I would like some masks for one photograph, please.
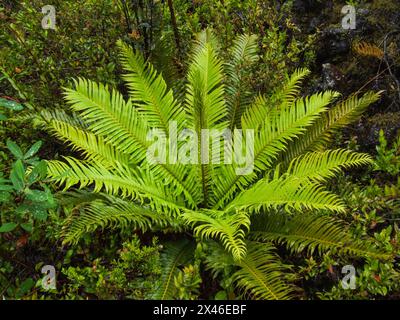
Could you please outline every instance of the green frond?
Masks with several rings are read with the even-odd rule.
[[[164,228],[178,222],[172,222],[171,218],[161,213],[157,213],[132,202],[123,200],[115,197],[104,194],[99,194],[98,198],[89,202],[81,204],[75,208],[63,223],[61,234],[64,243],[76,244],[82,237],[85,233],[92,233],[99,229],[139,229],[144,232],[147,230],[154,230],[158,228]]]
[[[234,41],[233,46],[231,50],[232,62],[234,66],[241,64],[239,63],[248,62],[253,63],[258,60],[258,53],[257,55],[258,47],[258,42],[257,44],[258,39],[257,35],[250,35],[244,34],[238,36]]]
[[[153,292],[152,298],[158,300],[170,300],[174,298],[175,288],[174,279],[178,272],[180,267],[186,264],[193,259],[194,255],[195,246],[194,242],[184,239],[179,241],[173,242],[169,242],[164,245],[164,249],[162,253],[160,258],[162,267],[162,271],[161,275],[160,286],[154,289],[154,294]]]
[[[242,117],[242,127],[257,129],[263,124],[267,116],[271,110],[276,110],[294,103],[298,97],[300,90],[300,85],[303,79],[309,75],[310,71],[306,69],[297,69],[284,83],[284,84],[268,96],[258,96],[248,109],[247,108]]]
[[[367,108],[369,106],[380,99],[380,97],[383,91],[377,92],[368,91],[362,96],[359,99],[357,95],[352,95],[348,98],[331,109],[327,115],[326,122],[330,132],[331,133],[338,129],[342,128],[358,120],[362,114]]]
[[[183,213],[183,217],[188,223],[194,227],[193,231],[195,235],[206,239],[210,238],[219,239],[227,250],[232,253],[235,260],[240,260],[246,255],[246,248],[244,240],[246,232],[249,231],[250,225],[250,220],[248,216],[245,212],[239,211],[232,213],[222,212],[207,210],[201,210],[199,211],[187,211]]]
[[[297,177],[297,178],[321,181],[334,177],[336,173],[340,172],[341,170],[372,163],[372,158],[367,154],[358,153],[343,149],[336,150],[330,150],[323,152],[310,152],[292,160],[285,174]]]
[[[67,114],[65,110],[61,109],[45,109],[40,112],[40,116],[48,123],[42,122],[43,126],[47,127],[49,123],[53,121],[57,121],[69,124],[71,126],[77,127],[82,129],[87,127],[83,120],[79,117],[77,113],[72,112],[71,114]]]
[[[130,72],[123,77],[128,86],[131,99],[135,105],[141,112],[145,116],[147,121],[150,126],[161,130],[169,136],[169,121],[175,121],[182,127],[185,120],[185,114],[181,107],[174,99],[172,90],[169,90],[165,81],[161,74],[158,74],[154,68],[150,63],[146,63],[141,53],[132,51],[130,47],[121,41],[117,43],[121,51],[121,62],[125,70]]]
[[[230,204],[228,204],[226,210],[245,210],[249,212],[258,212],[262,209],[266,210],[277,209],[282,207],[289,212],[293,211],[314,210],[326,210],[338,212],[344,212],[345,208],[342,200],[334,194],[325,190],[321,185],[309,181],[305,181],[294,176],[284,176],[270,180],[264,178],[250,188],[241,192]]]
[[[254,162],[255,168],[259,171],[263,171],[270,167],[271,163],[277,156],[279,152],[285,150],[288,142],[293,139],[297,138],[306,131],[306,128],[313,124],[319,118],[320,114],[327,110],[327,106],[337,97],[337,93],[329,91],[320,94],[316,94],[306,98],[301,98],[295,101],[293,106],[285,107],[276,112],[271,112],[267,117],[259,132],[256,136],[254,153],[255,155]],[[244,129],[252,129],[250,128],[244,127]]]
[[[121,94],[114,90],[111,93],[106,86],[83,79],[79,79],[75,81],[75,90],[67,89],[65,95],[67,100],[71,105],[72,110],[79,113],[80,117],[88,124],[88,130],[104,138],[108,142],[125,153],[130,155],[135,162],[139,162],[145,159],[147,148],[149,144],[146,140],[146,135],[149,130],[149,126],[145,120],[132,105],[131,101],[126,102]]]
[[[227,112],[224,97],[224,87],[222,83],[222,63],[217,57],[214,50],[209,43],[195,52],[191,65],[189,69],[186,99],[186,106],[188,117],[189,128],[193,130],[197,135],[198,139],[197,151],[198,167],[198,181],[202,184],[203,200],[203,205],[206,206],[209,198],[211,179],[209,160],[207,159],[210,155],[208,145],[205,151],[202,146],[207,144],[202,143],[203,138],[202,133],[202,129],[211,129],[222,130],[226,128],[226,124],[220,120],[225,119]]]
[[[291,217],[285,216],[281,214],[266,214],[264,215],[255,216],[252,226],[252,231],[249,235],[249,238],[258,241],[271,241],[277,244],[284,244],[287,248],[293,252],[301,252],[305,251],[310,254],[316,252],[322,254],[328,251],[380,259],[391,259],[390,253],[382,252],[378,252],[368,240],[364,239],[353,239],[343,222],[332,217],[312,214],[297,214]]]
[[[275,249],[271,244],[251,242],[248,242],[248,251],[246,257],[236,264],[240,269],[234,273],[233,278],[239,288],[243,290],[245,294],[255,299],[274,300],[286,300],[291,298],[294,294],[294,287],[288,284],[283,280],[287,277],[285,273],[288,269],[283,264],[278,256],[274,253]]]
[[[280,96],[282,97],[281,100],[282,101],[286,102],[288,104],[292,103],[297,99],[299,94],[300,94],[301,89],[301,85],[305,78],[310,75],[311,71],[305,68],[300,68],[295,70],[284,84],[284,85],[282,89],[278,91]]]
[[[192,50],[192,54],[194,55],[205,47],[209,45],[211,46],[216,53],[219,53],[220,47],[220,43],[217,37],[211,28],[207,28],[196,34],[194,45]]]
[[[198,128],[207,129],[218,128],[220,120],[225,118],[227,113],[224,98],[224,87],[222,83],[223,78],[222,73],[222,62],[217,58],[214,49],[208,44],[200,50],[194,55],[193,60],[189,69],[186,102],[186,109],[188,113],[189,121],[189,126],[198,129]]]
[[[296,100],[292,105],[283,107],[268,114],[260,130],[255,132],[254,153],[254,172],[264,172],[271,167],[274,161],[282,151],[286,150],[286,147],[289,142],[301,136],[305,132],[307,127],[313,124],[323,112],[327,110],[327,106],[336,98],[338,94],[328,90],[327,92]],[[236,170],[231,166],[220,166],[217,170],[219,175],[225,178],[217,182],[222,184],[215,187],[215,196],[212,203],[215,209],[223,207],[227,200],[231,199],[235,191],[240,190],[249,185],[249,183],[254,182],[255,175],[251,176],[241,176],[236,174]],[[243,129],[253,129],[243,126]]]
[[[246,110],[243,112],[241,120],[241,127],[251,128],[257,131],[273,108],[277,106],[277,101],[275,96],[267,97],[263,95],[258,95]]]
[[[236,127],[240,127],[241,118],[243,113],[251,103],[251,98],[252,94],[250,89],[243,80],[244,74],[248,68],[258,60],[257,50],[258,50],[257,36],[253,35],[240,35],[235,39],[229,59],[225,64],[225,72],[227,76],[225,83],[226,99],[227,107],[229,111],[228,114],[229,127],[232,131]]]
[[[145,117],[134,108],[131,101],[125,102],[121,94],[114,91],[110,92],[107,87],[92,82],[87,80],[80,79],[75,82],[76,90],[66,89],[66,99],[70,103],[73,110],[80,113],[80,117],[88,124],[87,130],[103,138],[105,143],[112,145],[122,153],[129,155],[129,159],[136,163],[140,163],[147,160],[147,152],[153,143],[147,139],[150,128]],[[168,181],[175,186],[177,194],[183,193],[192,208],[199,202],[200,193],[196,187],[196,183],[183,165],[175,164],[177,165],[160,164],[156,166],[150,166],[153,171],[154,176],[162,180]]]
[[[225,275],[229,273],[235,269],[235,261],[232,255],[223,247],[221,243],[213,240],[209,240],[205,242],[207,247],[207,253],[204,258],[207,269],[211,271],[214,278],[216,278],[220,275]]]
[[[119,164],[117,168],[108,169],[101,164],[93,161],[89,162],[81,161],[66,156],[65,162],[57,161],[47,161],[48,171],[48,177],[61,185],[65,184],[65,190],[75,186],[82,188],[93,185],[93,192],[105,192],[111,195],[118,195],[124,198],[128,197],[147,205],[152,209],[158,211],[165,211],[171,214],[177,214],[184,205],[168,187],[157,182],[149,171],[145,171],[139,168],[134,169],[128,169]]]
[[[73,150],[80,150],[88,161],[92,160],[101,163],[105,166],[114,166],[116,161],[127,166],[129,163],[129,156],[116,149],[111,145],[105,142],[104,138],[63,121],[53,120],[49,123],[54,128],[54,133],[57,138],[70,144]]]
[[[307,131],[301,139],[294,140],[290,143],[286,152],[282,156],[283,160],[287,163],[292,159],[308,151],[321,151],[328,146],[334,133],[338,130],[358,120],[360,116],[367,108],[371,104],[375,102],[380,98],[381,92],[366,92],[360,99],[357,95],[353,95],[338,104],[332,108],[313,124],[311,127],[307,128]]]

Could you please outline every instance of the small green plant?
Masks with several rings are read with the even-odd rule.
[[[0,173],[0,200],[1,216],[0,233],[10,232],[18,228],[21,228],[30,234],[33,229],[35,221],[44,222],[47,218],[48,210],[56,208],[56,202],[49,188],[43,181],[46,175],[46,162],[39,159],[36,155],[42,145],[41,141],[36,142],[25,153],[14,141],[8,140],[7,147],[16,160],[14,161],[8,178],[5,177],[3,173]]]
[[[379,144],[376,148],[377,154],[375,161],[375,169],[377,170],[386,172],[394,177],[400,173],[400,135],[398,136],[397,141],[394,142],[391,148],[389,147],[383,130],[380,130],[379,135]]]
[[[159,252],[160,248],[155,237],[149,245],[143,245],[138,237],[134,236],[132,240],[126,241],[122,244],[122,248],[118,252],[118,257],[108,262],[105,254],[100,258],[96,258],[90,266],[78,267],[70,266],[62,269],[62,273],[67,279],[67,284],[64,288],[62,294],[69,299],[81,299],[90,297],[94,297],[98,299],[118,299],[122,297],[130,299],[143,299],[148,298],[152,290],[157,284],[161,270],[159,258]]]

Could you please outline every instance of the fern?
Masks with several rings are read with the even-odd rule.
[[[316,250],[320,255],[329,251],[367,257],[372,257],[378,259],[389,259],[392,257],[390,253],[379,252],[373,248],[373,244],[365,240],[356,240],[351,237],[347,231],[343,222],[328,216],[320,216],[313,214],[303,215],[297,214],[290,218],[277,214],[270,214],[262,219],[256,218],[254,222],[254,228],[248,238],[258,241],[262,241],[273,242],[277,244],[284,244],[287,248],[293,252],[301,252],[305,251],[312,255]]]
[[[178,220],[171,220],[169,216],[165,215],[163,216],[149,209],[144,208],[137,204],[104,194],[99,198],[86,203],[82,203],[73,210],[73,214],[68,217],[65,222],[61,234],[65,243],[71,243],[76,244],[83,235],[87,233],[91,233],[99,229],[122,229],[135,228],[143,231],[150,230],[165,229],[171,226],[176,230],[182,230],[179,225]]]
[[[342,170],[370,163],[370,157],[345,150],[325,150],[326,145],[337,130],[356,120],[367,107],[379,98],[379,93],[368,92],[360,97],[353,95],[340,102],[338,92],[327,91],[304,97],[300,95],[301,83],[310,72],[300,68],[270,95],[251,93],[244,76],[245,69],[257,61],[257,40],[255,36],[242,35],[235,41],[227,62],[218,57],[219,49],[215,36],[208,30],[199,35],[188,63],[188,76],[171,89],[158,71],[139,54],[120,41],[121,59],[129,92],[128,100],[117,91],[85,79],[76,79],[73,88],[65,89],[65,97],[72,113],[47,112],[44,116],[51,131],[61,140],[82,154],[82,160],[68,157],[58,160],[48,161],[48,177],[68,190],[77,188],[89,191],[77,194],[74,190],[70,198],[75,200],[64,205],[75,210],[66,218],[62,231],[65,243],[77,243],[83,234],[106,229],[134,229],[192,234],[193,239],[168,243],[162,256],[164,270],[160,286],[153,295],[160,299],[174,298],[174,278],[181,266],[193,258],[195,240],[214,244],[209,247],[223,253],[223,262],[219,263],[215,254],[210,254],[205,261],[218,278],[222,269],[229,274],[245,297],[268,299],[285,299],[294,296],[294,286],[287,281],[290,270],[283,265],[275,251],[275,245],[285,245],[297,252],[336,251],[340,253],[388,259],[387,253],[378,253],[361,243],[352,242],[347,229],[332,218],[310,215],[316,212],[344,212],[346,208],[339,197],[324,188],[325,182]],[[246,175],[238,175],[240,165],[206,161],[205,155],[212,159],[214,155],[202,148],[205,139],[201,134],[203,129],[223,131],[234,128],[254,131],[254,147],[249,152],[254,156],[253,171]],[[176,130],[190,129],[198,135],[196,164],[171,163],[173,156],[168,143],[164,151],[168,163],[150,161],[147,152],[152,145],[147,133],[156,128],[166,138],[176,135],[175,129],[169,126],[171,121],[176,121]],[[279,222],[271,213],[277,211],[283,220]]]
[[[193,243],[185,239],[177,242],[170,242],[165,244],[164,249],[161,255],[162,270],[161,281],[161,285],[155,290],[152,298],[160,300],[164,300],[173,299],[175,291],[174,279],[178,272],[180,266],[184,265],[192,259],[193,259],[193,254],[194,248]]]
[[[294,293],[294,288],[284,282],[285,276],[287,269],[282,263],[279,258],[274,252],[274,247],[268,244],[253,242],[248,242],[248,253],[245,259],[238,263],[239,270],[234,273],[233,276],[234,281],[237,282],[238,287],[244,290],[247,294],[256,299],[279,300],[283,300],[291,298]]]
[[[384,51],[378,47],[376,45],[365,42],[360,42],[353,45],[353,50],[359,55],[369,57],[373,57],[378,59],[382,59],[384,55]]]
[[[229,127],[232,131],[236,127],[240,127],[241,118],[243,113],[251,103],[251,92],[249,87],[243,79],[243,71],[253,64],[258,60],[257,49],[257,37],[253,35],[252,36],[246,35],[241,35],[236,40],[233,45],[231,52],[231,61],[225,63],[225,70],[227,77],[225,89],[226,93],[226,103],[229,111],[228,115],[229,123]]]
[[[184,212],[184,219],[194,226],[193,233],[197,236],[208,238],[220,239],[225,248],[232,253],[235,260],[240,260],[245,256],[246,248],[244,241],[246,231],[248,231],[250,226],[250,220],[245,212],[237,212],[234,214],[219,212],[208,211],[202,210],[204,211],[188,212]]]

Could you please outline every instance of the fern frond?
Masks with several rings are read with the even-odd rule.
[[[206,46],[210,45],[216,53],[219,53],[220,48],[220,44],[218,39],[214,32],[209,28],[207,28],[196,34],[194,45],[192,49],[192,56],[196,55],[199,51],[203,50]]]
[[[230,213],[207,210],[201,210],[199,211],[188,211],[184,212],[183,217],[188,223],[194,227],[193,231],[195,235],[206,239],[210,238],[219,239],[227,250],[232,253],[235,260],[240,260],[246,255],[246,248],[244,238],[246,233],[250,227],[250,220],[248,216],[245,212],[239,211],[235,213]]]
[[[248,242],[248,251],[246,257],[236,264],[240,269],[234,273],[233,278],[239,288],[241,288],[248,295],[255,299],[276,300],[286,300],[291,298],[294,294],[294,287],[287,284],[284,280],[286,276],[285,273],[289,270],[283,264],[278,256],[274,252],[275,248],[271,244],[252,242]]]
[[[45,121],[46,119],[47,123],[41,123],[45,126],[49,126],[47,124],[53,121],[57,121],[65,123],[71,126],[73,126],[82,129],[87,127],[83,120],[81,119],[77,113],[72,112],[71,114],[67,114],[65,110],[61,109],[55,109],[47,110],[49,109],[45,109],[40,112],[40,115]]]
[[[372,163],[372,157],[367,154],[356,153],[349,150],[341,149],[336,150],[330,150],[323,152],[310,152],[292,160],[285,174],[293,176],[300,179],[307,179],[321,182],[333,177],[343,169],[346,169],[352,167],[364,165]]]
[[[254,146],[254,172],[262,172],[270,168],[274,161],[282,151],[286,150],[286,147],[289,142],[301,136],[306,130],[306,128],[313,124],[326,109],[332,100],[336,98],[338,94],[334,92],[328,91],[322,94],[316,94],[306,98],[296,100],[292,105],[284,107],[268,114],[259,132],[256,132]],[[223,207],[227,200],[231,199],[236,190],[241,190],[254,181],[255,175],[243,176],[237,175],[234,167],[229,165],[216,168],[218,175],[225,178],[218,181],[214,191],[215,195],[212,202],[214,210]],[[242,129],[252,129],[245,126]]]
[[[66,89],[66,99],[70,103],[73,110],[79,112],[81,117],[88,125],[88,130],[103,138],[105,142],[112,145],[122,153],[128,154],[131,160],[135,163],[140,163],[146,160],[147,152],[153,143],[147,139],[150,128],[144,116],[137,111],[133,106],[131,100],[125,102],[121,94],[114,91],[110,92],[107,87],[92,82],[87,80],[80,79],[75,82],[76,90]],[[153,171],[154,176],[168,181],[174,185],[177,194],[183,193],[189,204],[193,209],[199,201],[200,193],[196,187],[196,183],[190,174],[183,165],[179,165],[159,164],[158,166],[149,166]]]
[[[193,255],[195,248],[194,242],[184,239],[179,241],[173,242],[169,242],[164,245],[164,249],[161,255],[160,259],[162,267],[161,279],[160,280],[161,285],[155,289],[152,298],[158,300],[169,300],[174,298],[175,288],[174,279],[178,272],[180,266],[187,264],[195,256]]]
[[[372,247],[374,246],[367,240],[357,240],[352,237],[342,221],[331,217],[312,214],[297,214],[289,218],[281,214],[267,214],[265,215],[255,216],[252,226],[252,231],[248,238],[259,241],[272,241],[278,244],[284,244],[290,250],[297,253],[305,251],[309,254],[316,252],[322,254],[329,251],[367,257],[371,257],[379,259],[391,259],[390,253],[380,252]]]
[[[250,89],[243,80],[243,75],[246,70],[242,70],[248,68],[257,61],[258,57],[257,52],[258,49],[257,36],[253,35],[240,35],[234,42],[230,56],[230,61],[225,63],[225,72],[227,76],[225,83],[226,99],[227,107],[229,111],[228,115],[229,127],[232,131],[236,127],[240,127],[240,123],[243,112],[245,111],[250,103],[251,93]]]
[[[211,129],[222,130],[226,128],[226,124],[220,121],[225,118],[227,112],[224,97],[224,88],[222,82],[222,64],[215,54],[214,50],[210,44],[207,44],[196,51],[189,69],[186,99],[186,104],[189,128],[193,130],[197,135],[198,139],[197,147],[198,169],[198,182],[202,184],[203,198],[203,205],[206,206],[209,199],[211,180],[210,168],[208,159],[210,155],[208,143],[203,143],[202,129]],[[203,151],[203,146],[207,147]]]
[[[207,253],[205,257],[205,263],[207,268],[211,271],[214,278],[216,278],[220,275],[226,275],[229,271],[233,271],[235,267],[235,261],[233,257],[229,252],[225,250],[221,243],[213,240],[209,240],[205,242],[207,247]]]
[[[310,73],[310,71],[306,69],[297,69],[284,83],[284,84],[269,96],[261,96],[257,97],[251,106],[243,113],[242,121],[242,127],[257,129],[263,124],[267,116],[271,110],[275,110],[287,105],[293,104],[298,97],[301,83]]]
[[[376,58],[380,60],[382,59],[384,55],[384,51],[378,47],[376,45],[365,42],[360,42],[353,45],[353,50],[359,55],[368,57],[372,57]]]
[[[287,150],[283,155],[284,162],[288,162],[307,151],[322,151],[329,144],[334,133],[357,120],[370,104],[375,103],[379,98],[382,92],[366,92],[360,99],[357,95],[353,95],[338,104],[332,108],[319,119],[312,126],[308,128],[306,132],[301,139],[297,139],[289,143]]]
[[[183,127],[185,120],[185,114],[181,107],[174,98],[172,90],[168,90],[167,85],[162,75],[157,73],[151,64],[145,62],[143,57],[140,52],[135,53],[123,42],[119,40],[118,45],[121,50],[121,61],[125,70],[130,72],[123,77],[127,84],[129,89],[130,96],[134,104],[141,112],[145,116],[148,123],[151,127],[162,130],[168,137],[169,133],[169,121],[176,121],[179,125]]]
[[[181,208],[184,208],[184,204],[176,197],[175,193],[168,190],[166,186],[161,184],[156,181],[149,171],[144,171],[140,168],[132,169],[127,169],[120,165],[116,168],[108,169],[101,164],[93,161],[89,163],[68,157],[64,157],[66,162],[56,161],[47,161],[48,171],[49,178],[61,185],[65,184],[65,190],[78,185],[80,189],[93,184],[93,192],[100,192],[104,191],[111,195],[118,195],[124,198],[129,197],[142,203],[146,203],[152,209],[158,211],[165,211],[172,214],[177,214]]]
[[[326,210],[340,212],[344,212],[345,208],[343,203],[338,196],[325,190],[321,185],[300,179],[294,176],[284,176],[270,180],[266,178],[260,181],[250,188],[240,193],[231,203],[227,205],[226,210],[245,210],[249,212],[258,212],[262,209],[266,210],[277,209],[282,207],[289,212],[293,210],[297,211],[310,210]]]
[[[88,161],[92,160],[101,163],[105,166],[114,166],[116,161],[127,166],[129,163],[129,156],[123,153],[104,141],[104,138],[96,135],[88,131],[72,125],[66,122],[56,120],[52,120],[49,124],[53,127],[55,136],[62,141],[69,142],[73,150],[80,150]]]
[[[308,69],[304,68],[300,68],[295,70],[284,84],[283,89],[282,89],[278,91],[280,96],[282,96],[281,101],[283,101],[288,104],[293,103],[298,97],[300,93],[301,87],[301,85],[305,78],[309,76],[311,72]]]
[[[125,102],[121,94],[115,91],[110,92],[106,86],[82,79],[75,80],[75,90],[67,89],[65,95],[67,100],[71,105],[72,110],[79,113],[84,122],[88,124],[88,130],[103,137],[107,141],[123,152],[130,155],[135,162],[139,162],[145,159],[147,148],[149,144],[146,139],[146,135],[149,130],[148,124],[132,105],[131,101]]]
[[[177,221],[172,222],[170,217],[161,213],[157,213],[137,204],[104,194],[99,194],[99,198],[93,201],[79,205],[78,209],[73,210],[72,213],[63,223],[61,234],[64,243],[76,244],[82,237],[85,233],[91,233],[99,229],[125,229],[130,228],[135,229],[139,229],[144,232],[147,230],[154,230],[160,228],[164,228],[171,225],[177,224]]]

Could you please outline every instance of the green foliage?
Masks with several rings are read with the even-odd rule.
[[[56,160],[48,161],[48,175],[51,180],[65,185],[65,189],[91,187],[96,196],[79,215],[69,215],[64,226],[64,241],[77,243],[79,236],[99,228],[125,228],[129,225],[145,230],[149,228],[155,230],[166,225],[177,233],[185,227],[197,239],[213,239],[221,242],[228,253],[232,254],[235,269],[231,274],[233,283],[249,297],[279,299],[293,297],[292,285],[285,284],[284,264],[275,253],[274,239],[260,237],[261,243],[246,242],[247,235],[253,231],[250,215],[279,211],[283,214],[294,214],[299,211],[314,211],[343,212],[345,208],[338,197],[323,187],[323,183],[343,169],[362,165],[372,162],[369,156],[344,150],[317,152],[312,134],[316,124],[326,140],[330,129],[343,126],[355,118],[366,105],[378,99],[379,95],[368,93],[360,99],[354,96],[342,103],[336,101],[338,93],[329,91],[301,98],[298,93],[300,82],[308,72],[302,71],[295,73],[275,94],[277,98],[271,106],[265,98],[257,98],[254,102],[244,106],[240,121],[229,121],[229,104],[240,86],[239,70],[227,66],[229,73],[224,73],[224,62],[217,55],[216,40],[208,30],[199,36],[194,48],[189,67],[185,94],[176,97],[160,75],[137,53],[132,53],[125,44],[120,43],[123,64],[128,73],[124,77],[130,90],[128,101],[117,91],[84,79],[75,80],[75,89],[65,89],[66,99],[82,125],[58,117],[50,118],[50,127],[60,137],[84,152],[84,160],[67,157],[64,162]],[[155,126],[166,138],[173,134],[168,124],[172,121],[177,121],[177,128],[190,128],[199,135],[197,150],[201,150],[201,129],[226,129],[232,126],[255,130],[254,171],[247,175],[237,175],[238,164],[203,163],[198,152],[198,164],[152,162],[148,155],[148,149],[151,145],[145,135]],[[189,267],[193,258],[193,241],[181,241],[167,245],[161,259],[163,268],[161,283],[154,296],[162,299],[176,297],[193,298],[182,293],[182,287],[196,295],[198,283],[196,267]],[[342,247],[350,241],[345,229],[324,220],[318,220],[308,228],[302,228],[306,222],[294,219],[286,225],[288,243],[299,251],[318,249],[320,253]],[[388,259],[391,254],[372,250],[364,241],[343,251],[363,256]],[[232,56],[237,57],[246,50],[247,60],[255,61],[255,49],[246,49],[246,43],[255,42],[252,36],[241,36],[233,48]],[[279,155],[291,149],[291,144],[309,138],[307,146],[287,163],[279,163]],[[335,117],[330,117],[328,106],[336,102]],[[246,112],[254,106],[264,108],[263,112]],[[259,215],[258,218],[269,221],[268,215]],[[300,240],[295,237],[301,234],[309,236]],[[107,210],[105,201],[113,208]],[[163,185],[155,181],[167,181]]]
[[[271,92],[284,81],[286,74],[294,72],[296,68],[309,66],[315,59],[314,47],[316,39],[316,34],[306,34],[297,23],[293,6],[293,1],[286,1],[282,4],[277,5],[275,1],[258,1],[254,0],[242,1],[232,0],[220,1],[206,0],[191,2],[180,0],[174,0],[175,6],[182,12],[188,13],[177,16],[180,33],[184,39],[188,39],[191,34],[200,32],[205,27],[212,28],[221,43],[221,53],[225,56],[227,51],[237,44],[236,35],[242,33],[258,35],[259,59],[257,66],[242,69],[242,76],[245,86],[249,85],[254,89],[259,89],[263,92]]]
[[[14,101],[2,98],[0,98],[0,111],[1,109],[0,116],[0,121],[8,120],[6,115],[2,113],[4,109],[14,111],[19,111],[23,110],[23,106],[20,104]]]
[[[358,175],[357,181],[352,181],[350,176],[338,178],[334,189],[339,190],[344,201],[349,209],[348,216],[344,218],[348,221],[347,228],[353,241],[347,248],[351,248],[361,239],[370,238],[364,243],[374,252],[392,252],[392,256],[398,256],[399,248],[398,236],[399,238],[398,219],[400,212],[399,192],[400,186],[398,179],[386,179],[390,176],[387,171],[374,169]],[[324,253],[323,258],[315,260],[311,258],[305,260],[305,264],[299,268],[299,275],[308,282],[309,297],[323,299],[379,299],[397,296],[400,291],[398,284],[400,273],[397,260],[387,259],[389,260],[374,259],[371,255],[362,261],[354,257],[350,260],[337,256],[333,250]],[[356,270],[356,288],[352,290],[345,290],[340,283],[331,281],[342,277],[341,268],[345,265],[353,265]],[[378,152],[375,159],[383,157]],[[280,234],[276,236],[285,239]]]
[[[38,108],[51,107],[63,107],[59,88],[67,83],[69,77],[77,73],[92,77],[101,81],[116,84],[114,73],[116,64],[114,56],[116,39],[124,34],[120,25],[113,22],[120,16],[119,10],[113,5],[113,1],[104,1],[101,6],[92,1],[76,1],[72,3],[61,1],[56,1],[52,3],[57,9],[57,30],[43,30],[40,23],[43,17],[40,9],[49,3],[41,0],[34,0],[16,4],[11,7],[1,5],[2,13],[1,22],[4,27],[0,32],[0,42],[5,44],[0,54],[0,66],[18,86],[24,96],[20,98]],[[15,88],[6,79],[1,81],[6,94],[13,96]],[[107,16],[112,19],[95,19],[101,16]],[[90,21],[81,17],[93,17]],[[107,37],[104,36],[107,29]],[[62,46],[58,45],[62,41]]]
[[[388,113],[398,107],[398,82],[395,76],[399,61],[396,33],[391,33],[398,7],[394,0],[357,3],[368,10],[355,33],[330,34],[335,30],[343,3],[335,0],[325,10],[323,1],[303,14],[304,1],[175,0],[171,1],[104,0],[53,1],[57,11],[57,30],[44,30],[40,27],[42,0],[27,1],[3,1],[0,7],[0,137],[0,244],[0,297],[7,299],[115,299],[130,298],[197,299],[201,298],[230,299],[285,299],[289,298],[354,299],[396,298],[400,292],[399,270],[395,259],[399,252],[397,220],[400,213],[399,140],[389,144],[398,127],[398,112]],[[201,163],[200,154],[195,164],[169,164],[171,150],[166,149],[167,163],[150,163],[147,152],[152,145],[147,135],[154,127],[168,139],[176,133],[169,128],[170,121],[176,121],[178,132],[188,127],[200,136],[201,129],[255,129],[254,169],[250,175],[238,175],[238,164]],[[343,99],[334,91],[315,93],[321,87],[317,79],[321,61],[333,62],[346,75],[346,95],[357,89],[357,93]],[[369,30],[368,41],[377,46],[385,38],[385,61],[370,60],[348,52],[337,54],[329,48],[365,37],[359,30]],[[384,100],[367,112],[380,112],[352,129],[365,131],[355,146],[354,130],[341,132],[342,128],[355,122],[382,94],[360,90],[373,86],[374,90],[385,89]],[[353,170],[372,162],[372,157],[343,149],[345,145],[360,151],[375,138],[380,128],[386,129],[380,133],[373,171]],[[46,291],[41,288],[41,266],[52,263],[57,269],[57,290]],[[340,284],[342,266],[350,264],[357,268],[356,290],[344,290]],[[192,38],[206,27],[214,28],[201,33],[192,47]],[[52,194],[62,183],[65,190],[53,198]],[[162,245],[150,240],[155,234],[160,237]],[[32,123],[43,128],[42,132],[32,130]],[[53,141],[47,134],[49,129],[56,136]],[[71,77],[79,78],[70,86]],[[38,158],[54,159],[46,163]],[[66,145],[56,144],[56,137]],[[342,170],[353,173],[341,176]],[[195,143],[200,151],[201,139]],[[121,69],[126,73],[118,78]]]
[[[192,242],[185,239],[174,243],[172,242],[165,244],[165,248],[162,253],[161,256],[162,273],[159,286],[155,288],[152,298],[161,300],[166,299],[171,299],[177,296],[176,290],[178,292],[180,286],[184,285],[183,280],[184,279],[178,280],[185,275],[181,275],[180,267],[181,267],[189,262],[193,256],[193,250],[195,249]],[[187,294],[191,294],[188,291]],[[175,284],[176,281],[178,285]]]
[[[372,243],[366,243],[366,241],[361,239],[355,239],[341,223],[331,217],[311,215],[296,215],[289,219],[278,214],[276,214],[263,219],[258,219],[265,222],[254,228],[255,230],[249,235],[251,239],[266,241],[270,240],[279,244],[285,244],[288,250],[295,252],[307,252],[312,255],[316,250],[321,254],[325,252],[338,252],[361,256],[372,257],[378,259],[390,259],[392,255],[383,253],[378,250],[374,252]],[[364,248],[368,248],[366,252]]]
[[[122,244],[122,248],[118,252],[118,257],[109,261],[104,261],[105,257],[95,259],[91,266],[79,267],[69,267],[63,268],[61,272],[66,278],[68,282],[64,289],[65,298],[72,299],[82,299],[86,296],[93,296],[99,299],[118,299],[122,297],[130,299],[144,299],[148,298],[152,289],[157,283],[160,274],[159,255],[159,247],[155,238],[149,246],[142,245],[138,237],[133,237],[133,239]]]
[[[390,149],[389,147],[383,130],[380,130],[379,135],[379,144],[380,145],[376,146],[377,154],[375,162],[375,169],[386,172],[391,175],[395,176],[400,173],[400,134],[399,136]]]
[[[8,140],[7,145],[9,150],[16,159],[12,166],[8,180],[1,173],[0,178],[0,208],[2,208],[1,218],[0,233],[10,232],[17,228],[21,228],[27,232],[32,233],[35,223],[42,222],[46,220],[48,216],[48,211],[56,208],[57,204],[49,188],[43,181],[46,175],[46,163],[35,156],[43,142],[39,141],[24,153],[21,149],[15,142]]]
[[[199,293],[200,285],[202,281],[199,271],[199,266],[197,265],[194,266],[190,264],[182,269],[175,277],[174,282],[175,287],[177,288],[178,292],[175,296],[179,299],[188,300],[194,300],[198,298]]]
[[[38,248],[36,252],[38,259],[42,254],[39,249],[45,243],[51,243],[54,239],[55,233],[54,229],[58,219],[58,204],[55,198],[50,184],[45,180],[46,174],[46,162],[40,159],[37,155],[42,145],[42,141],[35,142],[29,149],[22,148],[11,140],[6,140],[8,151],[15,159],[10,166],[5,166],[4,173],[0,171],[0,277],[0,294],[5,298],[24,299],[32,295],[35,290],[35,281],[33,261],[26,253],[27,248],[34,247]]]
[[[237,264],[241,268],[233,274],[234,282],[237,282],[238,287],[253,298],[259,299],[276,300],[282,300],[289,299],[294,293],[294,289],[285,282],[288,280],[287,271],[287,267],[283,265],[279,257],[274,252],[274,247],[269,244],[265,243],[250,242],[248,245],[249,251],[245,259]]]

